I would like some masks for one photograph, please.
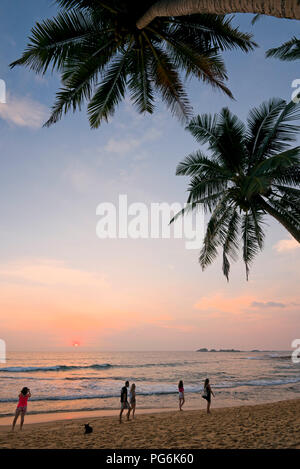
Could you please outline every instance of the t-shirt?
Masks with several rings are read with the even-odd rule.
[[[123,388],[122,386],[121,393],[121,402],[126,402],[127,400],[127,388],[125,385]]]
[[[179,390],[179,392],[184,392],[184,388],[182,387],[180,387]]]
[[[22,393],[19,396],[19,401],[17,407],[25,407],[27,406],[27,402],[29,397],[28,393],[25,397]]]

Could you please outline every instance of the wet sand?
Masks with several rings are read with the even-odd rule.
[[[88,413],[80,418],[76,418],[74,413],[63,420],[47,421],[36,423],[25,423],[23,431],[19,431],[18,423],[13,434],[10,430],[10,425],[0,425],[0,448],[21,449],[27,448],[36,449],[52,448],[57,449],[114,449],[149,448],[156,449],[191,448],[195,449],[216,448],[224,449],[229,448],[295,448],[300,449],[300,399],[250,406],[212,409],[212,413],[208,416],[204,410],[186,410],[181,413],[177,410],[157,412],[151,411],[140,413],[137,408],[135,421],[123,419],[123,424],[119,424],[117,411],[113,415],[97,417]],[[92,434],[84,435],[84,423],[90,423],[94,430]]]

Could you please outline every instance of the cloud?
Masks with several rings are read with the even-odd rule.
[[[121,139],[110,138],[104,149],[106,152],[115,153],[119,155],[123,155],[133,151],[142,145],[148,142],[157,140],[161,136],[162,132],[154,127],[149,129],[142,135],[138,137],[128,137]]]
[[[266,314],[266,311],[260,311],[275,308],[285,309],[284,308],[294,309],[298,302],[284,301],[286,302],[264,300],[266,299],[255,298],[255,295],[243,295],[232,297],[225,296],[223,292],[217,292],[210,296],[202,297],[194,306],[196,309],[208,314],[209,317],[216,317],[216,313],[229,313],[231,316],[236,318],[248,315]]]
[[[39,128],[42,126],[46,119],[48,112],[46,107],[40,103],[28,97],[20,97],[9,95],[7,95],[7,104],[0,104],[0,117],[4,120],[17,126],[23,127],[27,127],[35,129]]]
[[[133,138],[117,140],[111,137],[105,147],[105,151],[120,154],[124,154],[135,149],[140,144],[138,140]]]
[[[258,308],[279,308],[285,308],[287,305],[283,303],[270,301],[264,302],[260,302],[254,301],[251,303],[251,307]]]
[[[66,287],[100,287],[107,286],[107,281],[104,275],[87,271],[77,269],[67,266],[63,261],[50,259],[34,259],[25,261],[13,262],[1,266],[0,271],[0,281],[11,283],[27,283],[49,287],[62,285]]]
[[[82,164],[77,161],[73,161],[72,165],[66,168],[62,175],[63,179],[65,179],[70,182],[73,188],[80,193],[84,193],[91,189],[91,188],[98,187],[99,183],[94,169],[86,166]]]
[[[273,247],[277,252],[284,252],[294,250],[300,247],[300,244],[293,238],[289,238],[291,239],[286,239],[278,241]]]
[[[210,310],[226,312],[234,313],[238,313],[242,312],[245,308],[249,306],[254,299],[252,296],[243,295],[235,297],[225,297],[223,293],[219,292],[212,295],[208,297],[203,297],[193,306],[199,310],[206,311]]]

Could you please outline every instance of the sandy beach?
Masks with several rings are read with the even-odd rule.
[[[85,418],[76,418],[65,420],[25,424],[22,434],[17,427],[14,433],[10,432],[10,427],[5,425],[0,426],[0,448],[19,449],[27,448],[36,449],[102,449],[152,448],[161,449],[184,448],[202,449],[209,448],[215,449],[238,448],[252,449],[257,448],[289,448],[300,449],[300,399],[264,404],[260,405],[213,409],[211,415],[207,415],[204,410],[168,411],[157,413],[137,413],[136,420],[127,422],[125,418],[123,424],[119,425],[117,413],[113,416],[97,417],[87,414]],[[94,432],[89,435],[84,435],[83,424],[88,422],[93,426]]]

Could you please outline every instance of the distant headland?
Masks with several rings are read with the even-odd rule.
[[[222,349],[218,350],[214,349],[209,350],[206,348],[201,348],[195,351],[198,352],[241,352],[240,350],[232,349]],[[254,350],[257,351],[259,350]]]
[[[246,350],[230,349],[222,349],[218,350],[214,349],[201,348],[195,351],[198,352],[225,352],[229,353],[234,352],[242,352],[255,353],[262,352],[266,353],[275,352],[277,351],[267,350],[260,350],[256,349],[250,350],[244,351]]]

